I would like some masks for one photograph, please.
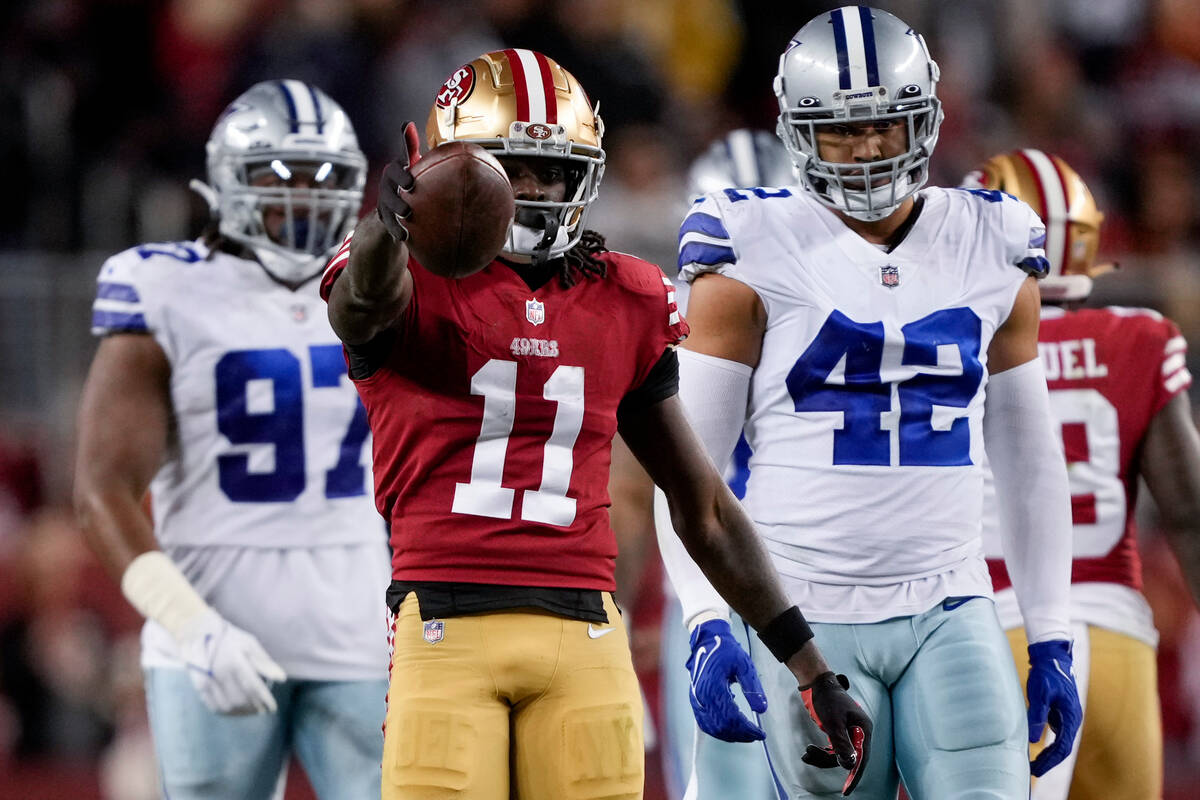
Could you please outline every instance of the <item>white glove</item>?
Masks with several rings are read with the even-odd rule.
[[[193,684],[208,708],[222,714],[275,713],[278,706],[267,682],[286,681],[286,673],[266,652],[255,637],[233,625],[210,608],[194,621],[179,639],[181,653]]]
[[[156,621],[168,630],[179,645],[189,676],[206,706],[216,713],[228,714],[275,713],[278,707],[267,683],[286,681],[286,673],[266,652],[255,637],[230,623],[204,601],[165,553],[155,550],[140,554],[129,564],[122,577],[121,588],[128,600],[145,616]]]

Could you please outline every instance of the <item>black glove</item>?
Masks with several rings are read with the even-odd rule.
[[[848,795],[854,790],[862,776],[868,759],[872,726],[872,721],[848,693],[849,681],[844,675],[825,672],[810,685],[801,689],[803,701],[811,717],[828,737],[830,744],[823,748],[810,744],[801,759],[806,763],[821,768],[841,767],[850,771],[841,793]]]
[[[379,218],[391,236],[399,243],[408,240],[408,232],[403,223],[411,214],[411,208],[400,193],[412,191],[415,182],[410,170],[420,159],[419,146],[419,137],[414,122],[407,122],[404,132],[406,154],[389,163],[384,169],[381,177],[376,210]]]

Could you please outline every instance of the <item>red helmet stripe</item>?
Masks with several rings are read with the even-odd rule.
[[[1063,215],[1062,270],[1065,275],[1069,260],[1071,233],[1070,221],[1071,201],[1068,187],[1069,185],[1056,159],[1048,156],[1047,157],[1054,169],[1058,180],[1056,184],[1062,188]]]
[[[521,121],[530,121],[530,102],[529,91],[525,74],[525,69],[517,50],[510,48],[503,51],[509,63],[513,76],[513,81],[517,107],[516,112],[517,119]]]
[[[1066,241],[1067,237],[1066,222],[1067,209],[1065,188],[1050,158],[1044,153],[1037,150],[1027,149],[1018,151],[1018,154],[1030,170],[1039,196],[1039,208],[1035,209],[1045,224],[1047,235],[1045,249],[1051,267],[1049,276],[1061,276],[1065,265]]]
[[[545,101],[546,117],[546,123],[557,124],[557,102],[553,79],[550,69],[549,61],[542,53],[535,53],[540,73]]]

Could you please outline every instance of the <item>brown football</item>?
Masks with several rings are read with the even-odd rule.
[[[512,187],[503,168],[491,154],[476,144],[461,141],[442,144],[424,155],[411,170],[414,178],[413,190],[404,196],[413,211],[405,223],[409,236],[408,245],[412,254],[423,267],[440,276],[455,279],[466,277],[481,270],[497,256],[503,246],[514,215],[514,200]]]

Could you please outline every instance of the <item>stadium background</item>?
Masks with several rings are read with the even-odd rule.
[[[435,88],[459,64],[500,45],[536,48],[564,63],[599,102],[608,127],[606,178],[591,223],[615,247],[658,261],[671,273],[687,163],[715,136],[738,126],[774,128],[775,103],[770,87],[779,53],[802,22],[839,2],[727,0],[9,0],[0,6],[0,379],[0,798],[139,798],[156,796],[137,662],[137,618],[86,550],[69,512],[74,408],[94,343],[87,334],[94,277],[103,257],[138,242],[194,237],[206,211],[185,185],[204,174],[203,146],[216,115],[240,91],[259,79],[293,77],[317,83],[348,109],[371,162],[367,208],[379,168],[397,151],[403,121],[425,118]],[[1099,282],[1093,301],[1149,306],[1173,316],[1192,344],[1192,372],[1200,372],[1200,6],[1191,0],[878,0],[925,34],[942,69],[946,119],[933,163],[933,183],[953,184],[981,158],[1003,149],[1032,145],[1061,155],[1088,180],[1106,216],[1101,256],[1119,260],[1121,271]],[[1167,798],[1195,797],[1200,781],[1200,622],[1159,532],[1152,503],[1142,501],[1147,588],[1159,628]],[[634,589],[635,654],[652,703],[656,701],[658,568],[652,561]],[[654,752],[649,755],[647,798],[662,797]],[[295,770],[288,797],[311,796]]]

